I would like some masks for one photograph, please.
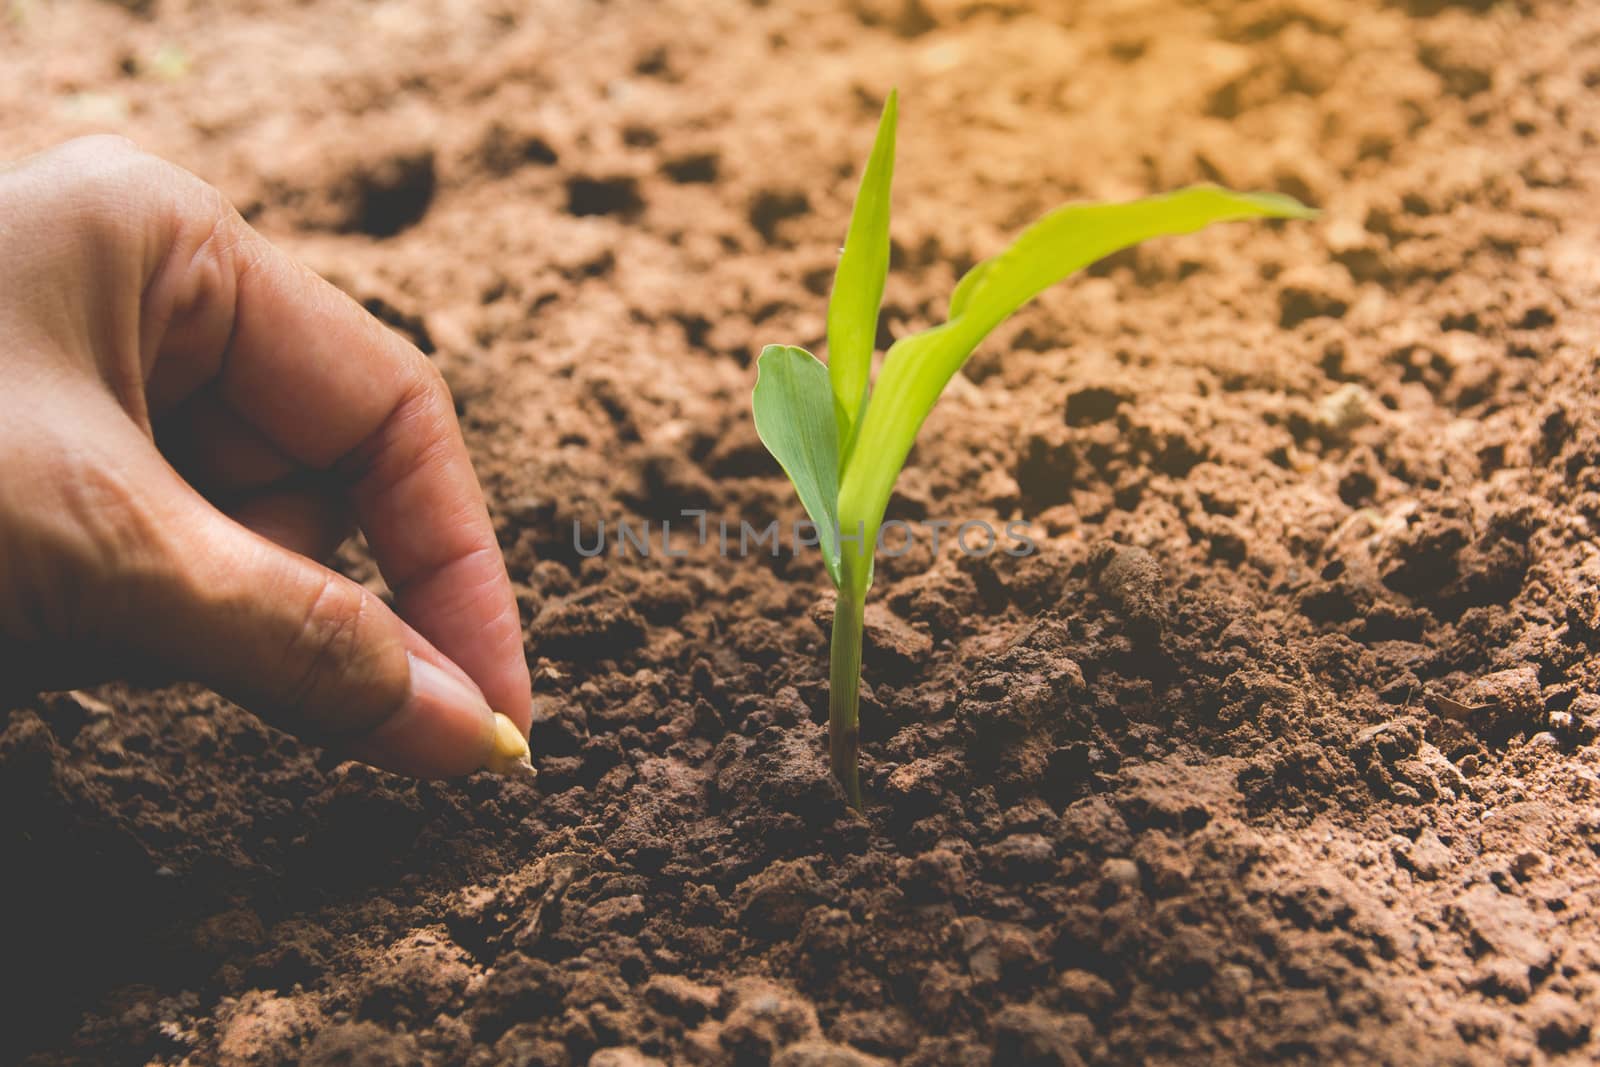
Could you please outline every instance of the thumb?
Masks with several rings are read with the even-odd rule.
[[[159,610],[149,614],[151,652],[177,676],[193,678],[282,727],[387,770],[422,777],[449,777],[468,773],[490,764],[497,737],[495,717],[478,688],[455,666],[364,587],[235,523],[180,483],[173,491],[185,498],[174,567],[157,569],[157,582],[147,601]]]

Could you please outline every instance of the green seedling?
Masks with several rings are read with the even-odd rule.
[[[1307,218],[1315,213],[1291,197],[1199,186],[1125,203],[1068,205],[1053,210],[1025,229],[1005,251],[976,265],[961,278],[951,296],[947,323],[900,338],[889,348],[875,384],[870,381],[879,312],[889,260],[890,197],[897,121],[897,95],[890,93],[862,179],[836,272],[827,315],[827,365],[800,347],[773,345],[761,352],[752,408],[758,435],[791,480],[816,531],[823,560],[836,591],[830,654],[830,764],[853,806],[860,808],[858,698],[865,598],[872,581],[874,549],[891,492],[919,430],[943,390],[985,336],[1038,294],[1100,258],[1149,238],[1194,232],[1214,222],[1254,218]]]

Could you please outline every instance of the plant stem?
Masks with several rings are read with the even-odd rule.
[[[863,806],[858,766],[859,750],[859,685],[862,657],[864,595],[838,589],[831,635],[830,661],[829,741],[831,770],[844,788],[850,805],[858,810]]]

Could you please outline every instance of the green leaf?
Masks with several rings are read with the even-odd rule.
[[[1007,250],[980,265],[982,272],[963,304],[960,316],[974,316],[985,324],[985,333],[1044,290],[1104,256],[1150,238],[1194,232],[1211,223],[1253,217],[1312,218],[1316,213],[1290,197],[1274,194],[1242,194],[1214,186],[1197,186],[1175,192],[1120,204],[1074,204],[1055,209],[1025,230]]]
[[[860,425],[840,489],[838,512],[843,529],[864,531],[862,543],[840,561],[848,588],[863,590],[871,581],[871,551],[892,489],[920,428],[948,381],[993,328],[1045,289],[1108,254],[1152,237],[1192,232],[1214,222],[1257,217],[1306,218],[1316,213],[1291,198],[1272,194],[1242,194],[1211,186],[1200,186],[1127,203],[1071,205],[1054,210],[1029,227],[1001,254],[977,265],[960,281],[951,302],[950,322],[900,339],[891,347]]]
[[[994,261],[986,260],[977,264],[960,279],[951,297],[948,318],[955,319],[963,313],[978,285],[987,274]]]
[[[891,90],[884,107],[873,147],[862,177],[843,250],[838,263],[828,309],[827,333],[829,370],[836,423],[843,456],[847,457],[862,411],[867,402],[872,355],[875,348],[878,320],[889,260],[890,195],[894,163],[897,116],[897,93]]]
[[[818,533],[825,565],[836,586],[841,581],[837,510],[839,456],[838,439],[827,368],[806,350],[797,347],[769,345],[761,353],[752,401],[755,425],[760,439],[787,474]]]

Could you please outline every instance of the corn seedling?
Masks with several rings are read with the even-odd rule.
[[[802,348],[771,344],[760,354],[752,411],[760,438],[790,479],[815,529],[826,568],[836,590],[830,657],[830,765],[853,806],[860,808],[858,698],[865,598],[872,581],[874,549],[890,494],[921,426],[947,384],[986,335],[1041,292],[1102,257],[1149,238],[1193,232],[1215,222],[1253,218],[1307,218],[1315,213],[1294,199],[1276,194],[1243,194],[1213,186],[1199,186],[1125,203],[1068,205],[1053,210],[1023,231],[1005,251],[972,267],[954,287],[946,323],[900,338],[889,348],[875,383],[870,382],[878,318],[889,260],[890,197],[897,119],[897,96],[889,94],[861,183],[835,276],[827,316],[827,365]]]

